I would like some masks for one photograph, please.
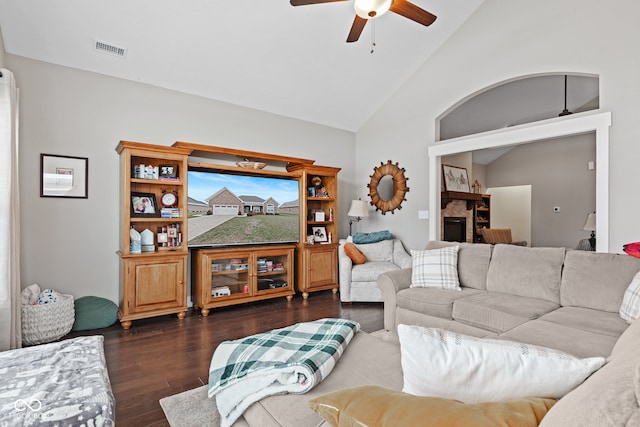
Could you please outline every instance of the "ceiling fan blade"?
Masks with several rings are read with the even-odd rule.
[[[389,10],[425,26],[429,26],[436,20],[436,16],[425,10],[406,0],[394,0]]]
[[[367,19],[362,18],[356,15],[347,39],[348,43],[354,42],[358,40],[367,22]]]
[[[314,4],[327,3],[334,2],[349,1],[347,0],[290,0],[290,4],[293,6],[297,6]]]

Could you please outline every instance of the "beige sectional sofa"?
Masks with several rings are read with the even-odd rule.
[[[401,323],[443,328],[472,336],[502,338],[555,348],[579,357],[606,356],[607,363],[552,407],[542,421],[541,427],[589,427],[640,426],[640,320],[630,326],[620,318],[618,311],[626,288],[640,269],[640,260],[626,255],[602,254],[553,248],[529,248],[507,245],[462,244],[459,251],[458,268],[462,290],[411,288],[411,268],[382,274],[378,281],[385,300],[385,327],[393,332]],[[329,426],[307,406],[310,400],[328,393],[364,385],[377,385],[400,391],[403,386],[403,372],[401,362],[401,348],[390,333],[385,341],[360,331],[355,337],[328,378],[306,394],[271,396],[252,405],[238,422],[237,426]],[[430,242],[428,248],[442,247],[451,244],[442,242]],[[400,419],[395,425],[403,425]]]
[[[618,315],[625,291],[640,268],[640,259],[620,254],[597,253],[559,248],[532,248],[509,245],[467,244],[459,244],[458,269],[461,291],[410,287],[412,270],[407,269],[386,273],[379,277],[378,282],[384,297],[384,323],[387,330],[396,332],[398,323],[441,328],[478,337],[500,337],[555,348],[580,357],[609,355],[616,341],[629,324]],[[429,242],[427,250],[455,245],[449,242]]]

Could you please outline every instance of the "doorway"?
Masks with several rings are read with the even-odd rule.
[[[596,251],[601,252],[609,252],[609,128],[611,124],[611,112],[591,111],[521,125],[474,135],[466,136],[435,143],[428,148],[429,164],[429,209],[433,213],[429,225],[429,239],[441,235],[440,224],[441,157],[443,156],[490,148],[506,147],[573,135],[595,132],[596,148],[596,162],[598,166],[596,173],[596,232],[598,237]]]

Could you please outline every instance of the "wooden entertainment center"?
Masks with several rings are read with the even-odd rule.
[[[187,172],[189,167],[239,175],[276,177],[294,179],[299,182],[299,243],[287,245],[263,245],[192,249],[192,297],[195,308],[199,308],[204,317],[213,308],[284,296],[290,301],[297,289],[306,300],[311,292],[330,289],[336,294],[338,288],[337,245],[338,189],[338,168],[315,165],[312,160],[179,141],[168,147],[136,142],[121,141],[116,148],[120,158],[120,197],[121,201],[120,230],[120,307],[118,315],[123,329],[129,329],[133,320],[174,313],[183,319],[187,310],[187,260],[189,253],[187,241],[189,208],[187,193]],[[143,245],[141,250],[131,243],[131,229],[143,234],[153,231],[153,246]],[[153,203],[151,211],[145,210],[146,203]],[[308,236],[314,236],[315,244],[308,243]],[[264,168],[252,168],[258,161]]]

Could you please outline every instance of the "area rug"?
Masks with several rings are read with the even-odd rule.
[[[215,398],[209,399],[208,394],[207,385],[161,399],[159,402],[171,427],[199,427],[203,426],[220,427],[220,417],[216,407]]]

